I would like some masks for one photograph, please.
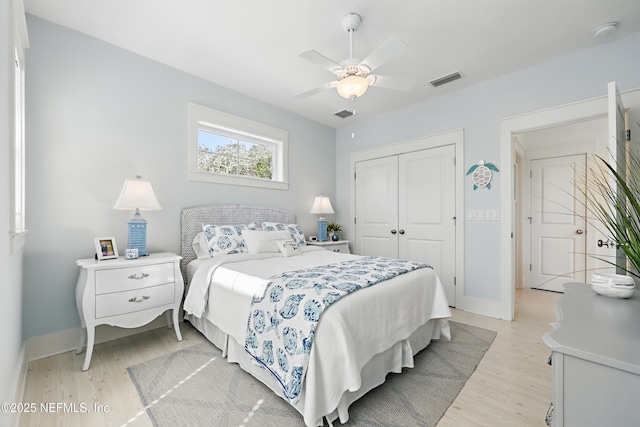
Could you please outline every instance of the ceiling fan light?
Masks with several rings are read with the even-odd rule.
[[[362,95],[367,91],[369,84],[366,78],[359,76],[351,75],[339,81],[336,88],[340,96],[347,99],[354,97],[358,97]]]

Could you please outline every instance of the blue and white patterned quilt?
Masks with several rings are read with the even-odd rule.
[[[316,325],[323,311],[330,305],[352,292],[417,269],[431,267],[422,263],[379,257],[362,257],[357,259],[285,273],[271,278],[261,294],[253,297],[248,321],[245,348],[257,363],[269,371],[281,385],[285,397],[295,403],[299,397],[307,368]]]

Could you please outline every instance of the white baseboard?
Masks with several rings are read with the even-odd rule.
[[[75,350],[78,345],[81,331],[81,327],[78,327],[48,334],[27,338],[23,347],[26,347],[26,361],[32,361]],[[120,338],[133,335],[161,327],[167,327],[165,315],[162,315],[143,327],[130,329],[114,327],[106,325],[101,325],[96,328],[95,344],[98,344]]]
[[[23,399],[26,381],[28,362],[26,356],[26,344],[23,342],[14,372],[14,376],[12,380],[11,389],[13,396],[12,402],[23,402]],[[14,413],[4,414],[6,417],[5,421],[9,427],[19,427],[20,415],[19,411]]]
[[[456,308],[465,311],[489,317],[500,319],[500,301],[494,301],[476,298],[474,297],[464,296],[463,300],[457,299],[456,302]]]

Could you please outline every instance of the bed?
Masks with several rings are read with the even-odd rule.
[[[401,372],[403,367],[413,367],[413,356],[428,346],[432,339],[450,338],[448,319],[451,315],[442,286],[435,272],[430,268],[420,268],[348,294],[324,309],[313,334],[306,371],[299,395],[293,400],[287,395],[281,384],[246,351],[247,326],[254,293],[285,271],[296,271],[339,263],[360,262],[363,256],[334,253],[318,247],[302,246],[296,250],[296,256],[288,256],[281,246],[279,252],[272,250],[253,250],[247,254],[248,241],[244,250],[209,257],[202,246],[208,244],[203,238],[203,225],[232,225],[260,229],[260,225],[292,225],[296,223],[294,213],[270,207],[243,205],[209,205],[182,209],[182,272],[187,281],[185,303],[185,318],[210,341],[219,348],[230,363],[236,363],[292,405],[302,416],[306,426],[322,426],[325,418],[329,424],[338,419],[343,423],[347,421],[349,405],[383,382],[389,372]],[[250,236],[262,236],[265,232],[255,231]],[[301,238],[292,231],[291,238]],[[253,241],[250,248],[257,246]],[[249,239],[249,231],[244,234]]]

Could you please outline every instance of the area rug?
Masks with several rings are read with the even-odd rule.
[[[220,351],[210,343],[202,343],[129,368],[129,373],[152,421],[156,427],[206,426],[221,427],[299,427],[304,425],[301,415],[296,410],[235,364],[231,364],[221,357]],[[424,351],[415,356],[415,368],[404,369],[402,374],[390,374],[384,383],[353,404],[349,410],[350,418],[345,426],[394,426],[398,427],[421,426],[435,426],[454,400],[483,357],[496,336],[496,332],[450,321],[452,341],[436,340]]]

